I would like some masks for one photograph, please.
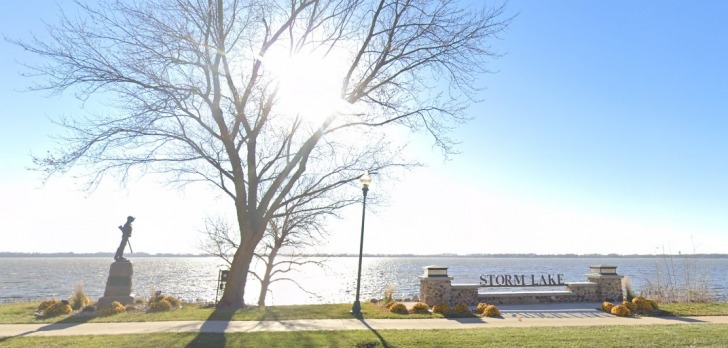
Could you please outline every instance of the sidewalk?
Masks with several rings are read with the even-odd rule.
[[[604,313],[583,304],[572,308],[566,305],[532,306],[502,306],[501,313],[503,318],[461,318],[439,319],[361,319],[292,320],[270,321],[179,321],[157,322],[107,323],[55,324],[0,324],[0,337],[33,336],[105,335],[192,332],[219,333],[273,331],[321,331],[344,330],[395,330],[414,329],[418,330],[441,329],[481,329],[511,327],[526,327],[545,326],[549,327],[570,326],[645,325],[694,324],[709,323],[728,324],[728,316],[682,317],[651,317],[621,318]]]

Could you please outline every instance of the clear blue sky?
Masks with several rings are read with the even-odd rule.
[[[447,162],[426,144],[417,140],[411,146],[430,167],[408,173],[400,183],[374,183],[370,194],[385,196],[390,204],[368,211],[364,252],[379,253],[638,253],[673,252],[728,253],[728,20],[728,1],[524,1],[510,0],[506,12],[519,15],[493,47],[507,54],[489,66],[498,73],[483,76],[482,102],[469,109],[475,120],[456,130],[460,153]],[[0,251],[113,251],[119,238],[116,228],[128,214],[136,214],[134,250],[152,252],[196,252],[203,217],[226,205],[195,188],[179,193],[150,181],[133,182],[124,190],[113,182],[88,197],[74,186],[71,178],[57,178],[42,188],[39,176],[24,169],[30,165],[30,153],[41,154],[53,147],[49,137],[60,132],[48,120],[62,114],[70,114],[82,106],[70,95],[48,98],[41,93],[17,92],[33,82],[18,75],[19,62],[33,58],[6,42],[0,44],[0,121],[0,210],[5,230],[0,236]],[[10,37],[27,37],[43,20],[54,21],[56,9],[45,0],[0,4],[0,32]],[[336,252],[358,253],[359,209],[352,209],[343,220],[332,223],[330,241],[323,249]]]

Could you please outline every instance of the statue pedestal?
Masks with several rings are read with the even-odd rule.
[[[113,301],[117,301],[124,305],[132,304],[135,298],[131,296],[131,292],[133,269],[133,264],[129,261],[116,261],[111,264],[105,290],[104,296],[98,300],[97,307],[105,307],[110,305]]]

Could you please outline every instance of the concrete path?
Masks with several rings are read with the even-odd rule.
[[[508,327],[526,327],[545,326],[550,327],[573,326],[642,325],[697,324],[711,323],[728,324],[728,316],[692,317],[651,317],[621,318],[598,311],[589,304],[574,307],[569,305],[531,306],[501,306],[502,318],[405,319],[362,319],[292,320],[270,321],[177,321],[155,322],[58,324],[0,324],[0,337],[93,335],[138,334],[182,332],[230,333],[236,332],[281,331],[320,331],[343,330],[394,330],[415,329],[419,330],[442,329],[482,329]]]

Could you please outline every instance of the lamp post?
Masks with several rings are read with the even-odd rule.
[[[351,312],[354,316],[361,317],[360,290],[361,271],[362,265],[363,243],[364,234],[366,203],[366,199],[368,191],[368,187],[372,180],[367,171],[366,170],[362,176],[361,175],[360,181],[362,185],[363,198],[362,219],[361,229],[360,244],[357,279],[356,296]]]

